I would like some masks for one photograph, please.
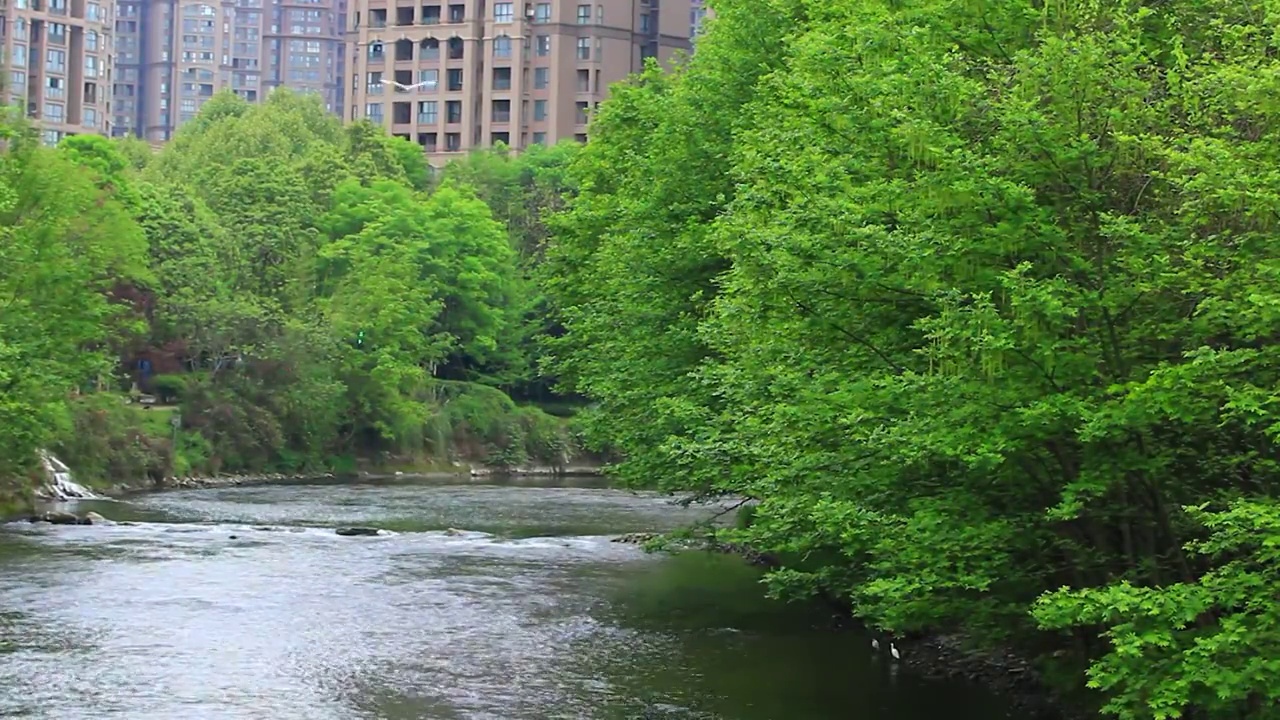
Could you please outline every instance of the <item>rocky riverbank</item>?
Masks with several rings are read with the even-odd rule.
[[[584,465],[578,466],[527,466],[505,467],[474,466],[469,469],[469,474],[473,477],[496,476],[537,476],[560,477],[595,477],[603,474],[603,470],[600,466]]]
[[[119,482],[97,491],[109,497],[120,497],[133,494],[176,489],[199,489],[249,486],[320,479],[335,479],[338,475],[327,473],[266,473],[232,474],[212,476],[172,477],[161,480],[143,480]],[[513,476],[598,476],[603,473],[600,467],[587,465],[563,467],[547,466],[534,466],[510,468],[462,465],[450,471],[413,472],[395,471],[363,471],[351,476],[356,479],[388,478],[401,476],[416,477],[449,477],[468,476],[475,478]]]
[[[199,477],[172,477],[161,480],[152,480],[122,481],[98,490],[107,497],[121,497],[141,493],[177,489],[194,489],[217,488],[260,485],[321,478],[332,478],[337,477],[332,473],[288,474],[277,473],[225,475]]]
[[[1096,716],[1061,697],[1051,689],[1029,661],[1008,650],[982,651],[970,649],[962,637],[945,634],[933,634],[918,639],[896,641],[903,654],[903,662],[923,676],[935,679],[961,680],[985,686],[1009,698],[1030,718],[1041,720],[1084,720]]]

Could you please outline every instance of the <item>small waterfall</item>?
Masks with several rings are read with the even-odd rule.
[[[37,496],[42,498],[62,501],[77,499],[95,499],[99,497],[83,486],[74,481],[70,468],[56,457],[46,451],[41,450],[40,457],[45,476],[45,482],[37,491]]]

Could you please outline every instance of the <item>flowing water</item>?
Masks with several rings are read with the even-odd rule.
[[[872,652],[860,633],[834,631],[820,609],[771,602],[761,597],[756,571],[730,557],[701,554],[647,555],[635,546],[610,542],[611,534],[668,529],[714,512],[706,507],[679,508],[660,496],[606,489],[594,481],[397,481],[354,483],[330,482],[171,492],[116,502],[80,501],[76,507],[137,524],[73,526],[15,523],[0,527],[0,716],[30,718],[327,720],[720,718],[730,720],[981,720],[1016,716],[997,700],[973,688],[922,680]],[[396,531],[381,537],[338,537],[331,528],[341,525],[372,525]]]

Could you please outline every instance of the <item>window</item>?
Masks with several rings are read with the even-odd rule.
[[[86,18],[91,21],[101,21],[105,20],[105,15],[101,6],[97,3],[88,3],[86,6]]]
[[[366,73],[366,94],[381,94],[383,91],[383,73],[380,71]]]
[[[27,31],[28,27],[26,18],[16,18],[14,21],[14,38],[20,40],[25,40],[28,36]]]
[[[577,38],[577,50],[576,54],[578,60],[590,60],[591,58],[590,38]]]
[[[512,54],[512,39],[508,36],[503,35],[495,38],[493,47],[494,51],[494,56],[498,58],[510,58]]]
[[[42,134],[42,141],[49,146],[56,146],[62,138],[63,134],[62,132],[54,130],[44,130]]]
[[[583,144],[587,143],[587,135],[584,133],[578,133],[574,135],[574,141]]]
[[[60,100],[65,99],[66,94],[65,89],[66,87],[64,79],[56,77],[48,77],[46,81],[44,96],[46,100]]]
[[[514,3],[508,2],[499,2],[494,5],[494,13],[495,21],[499,23],[509,23],[513,22],[514,10],[513,11]]]
[[[550,77],[550,68],[544,67],[539,67],[534,69],[534,89],[544,89],[549,87]]]
[[[15,44],[12,50],[11,64],[15,67],[25,67],[27,62],[28,49],[25,45]]]
[[[448,51],[448,59],[464,59],[465,45],[463,39],[458,37],[449,38],[447,45]]]
[[[506,99],[492,100],[492,121],[498,123],[505,123],[510,122],[511,116],[511,101]]]
[[[545,23],[550,22],[551,16],[551,3],[538,3],[535,7],[534,23]]]
[[[463,69],[447,69],[446,84],[447,91],[454,92],[462,91],[463,87]]]
[[[596,7],[596,25],[604,25],[604,5],[598,4]]]
[[[85,76],[89,78],[95,78],[99,77],[99,59],[95,56],[85,56],[84,63]]]
[[[378,42],[369,43],[368,50],[368,59],[372,61],[378,61],[383,60],[385,56],[383,43]]]
[[[66,34],[67,26],[64,24],[50,21],[47,25],[48,41],[60,44],[65,44],[66,40]]]
[[[98,124],[98,113],[96,109],[92,108],[85,108],[83,111],[82,125],[85,127],[96,128]]]
[[[460,123],[462,120],[462,105],[461,101],[454,100],[446,101],[446,123]]]
[[[542,121],[547,119],[548,111],[548,101],[543,99],[534,100],[533,109],[533,119],[536,121]]]
[[[195,99],[184,99],[180,101],[180,111],[187,113],[195,113],[197,110],[197,104]]]
[[[65,72],[66,52],[61,50],[51,50],[47,50],[46,63],[45,67],[47,71],[61,72]]]
[[[418,124],[434,125],[438,123],[438,102],[433,100],[431,101],[421,101],[418,105]]]
[[[547,35],[539,35],[536,39],[536,52],[538,56],[543,57],[548,56],[551,51],[551,37]]]
[[[587,124],[589,117],[589,102],[575,102],[575,124]]]
[[[65,110],[64,105],[52,103],[45,103],[43,110],[43,119],[47,121],[56,122],[63,122],[65,118]]]
[[[546,145],[546,132],[534,132],[532,135],[532,143],[538,145]]]
[[[591,9],[591,5],[577,5],[577,24],[583,25],[590,24],[592,15]]]
[[[99,34],[95,31],[87,31],[85,34],[85,48],[89,51],[97,51],[99,48]]]
[[[428,70],[420,70],[418,76],[418,82],[423,89],[435,91],[438,87],[439,81],[439,70],[433,69]]]
[[[439,41],[432,38],[428,38],[421,41],[419,51],[419,56],[420,60],[429,60],[438,61],[440,57]]]
[[[25,92],[26,80],[26,73],[22,71],[15,71],[10,72],[11,83],[11,88]]]
[[[445,150],[449,152],[456,152],[461,150],[461,133],[445,133]]]
[[[365,109],[365,117],[377,124],[381,124],[383,120],[383,105],[380,103],[367,103]]]
[[[496,67],[493,71],[493,89],[499,91],[511,90],[512,82],[512,69],[509,67]]]
[[[590,92],[590,70],[584,69],[580,69],[576,71],[576,91],[580,93]]]
[[[650,16],[647,12],[640,15],[640,28],[642,33],[647,34],[651,33],[651,27]]]

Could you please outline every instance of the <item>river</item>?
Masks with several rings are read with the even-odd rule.
[[[131,525],[60,526],[13,523],[0,527],[0,716],[30,718],[329,720],[575,719],[874,720],[985,720],[1017,716],[998,700],[975,688],[924,680],[872,653],[866,637],[854,631],[834,631],[821,609],[766,600],[758,589],[757,572],[731,557],[702,554],[647,555],[635,546],[610,542],[610,534],[668,529],[711,513],[707,507],[679,508],[662,496],[611,490],[594,480],[435,481],[398,479],[378,482],[324,482],[170,492],[78,505]],[[396,531],[384,537],[338,537],[331,528],[341,525],[372,525]]]

